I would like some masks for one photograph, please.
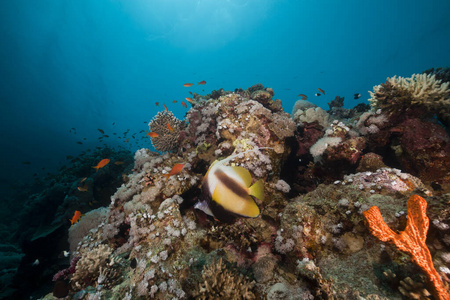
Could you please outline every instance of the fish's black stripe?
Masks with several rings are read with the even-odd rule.
[[[240,197],[245,198],[248,196],[248,192],[237,183],[224,172],[219,170],[217,170],[214,175],[216,175],[219,181],[232,191],[237,195]]]

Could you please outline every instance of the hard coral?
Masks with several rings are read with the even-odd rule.
[[[203,268],[202,277],[203,281],[198,284],[197,289],[193,292],[193,296],[197,299],[257,299],[252,290],[255,284],[244,277],[243,275],[229,269],[223,262],[222,257],[216,262],[211,264]]]
[[[449,82],[444,83],[440,80],[436,80],[436,75],[418,74],[414,74],[408,78],[399,77],[395,76],[387,79],[386,83],[374,87],[373,92],[369,92],[371,96],[369,101],[373,107],[380,108],[389,115],[396,114],[410,114],[418,110],[426,117],[434,114],[438,114],[449,110],[450,104],[450,95]]]
[[[398,138],[397,139],[399,147],[396,153],[399,161],[404,169],[409,172],[418,175],[422,180],[427,182],[443,178],[447,175],[450,167],[450,139],[444,128],[434,123],[423,121],[419,119],[409,119],[396,126]]]
[[[156,150],[163,152],[171,151],[178,147],[178,138],[182,129],[184,128],[184,123],[175,117],[172,112],[167,111],[163,112],[159,112],[148,124],[150,131],[158,134],[158,136],[151,139],[152,143]]]

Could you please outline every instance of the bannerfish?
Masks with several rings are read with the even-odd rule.
[[[252,185],[252,178],[250,172],[242,166],[225,166],[224,164],[245,153],[261,149],[272,148],[266,147],[249,150],[230,156],[220,161],[216,160],[210,167],[204,177],[202,184],[202,194],[201,199],[194,207],[221,221],[228,222],[232,222],[236,216],[251,217],[258,217],[260,214],[260,209],[251,196],[255,197],[260,200],[264,200],[264,186],[262,178]]]
[[[203,81],[198,82],[198,85],[202,85],[206,84],[206,81],[203,80]]]
[[[193,83],[186,83],[182,85],[185,87],[190,87],[194,85]]]
[[[325,95],[325,91],[323,89],[319,88],[318,87],[319,92],[320,92],[324,95]]]
[[[316,93],[315,96],[321,96],[321,94],[320,93]]]
[[[96,169],[97,172],[100,168],[102,168],[107,165],[110,161],[110,159],[105,158],[107,159],[103,159],[96,165],[98,166],[95,166],[91,167]]]
[[[354,99],[358,99],[362,96],[361,95],[360,93],[356,93],[355,95],[354,93]]]

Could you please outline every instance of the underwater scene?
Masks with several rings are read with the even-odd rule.
[[[0,299],[115,299],[265,299],[269,300],[316,299],[450,299],[450,1],[220,0],[16,0],[0,2],[0,96],[2,115],[0,119],[0,233]]]

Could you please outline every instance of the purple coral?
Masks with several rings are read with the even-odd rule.
[[[68,268],[58,271],[53,277],[53,281],[64,280],[68,278],[68,276],[74,273],[75,273],[76,267],[77,264],[81,257],[74,257],[71,261],[70,265]]]

